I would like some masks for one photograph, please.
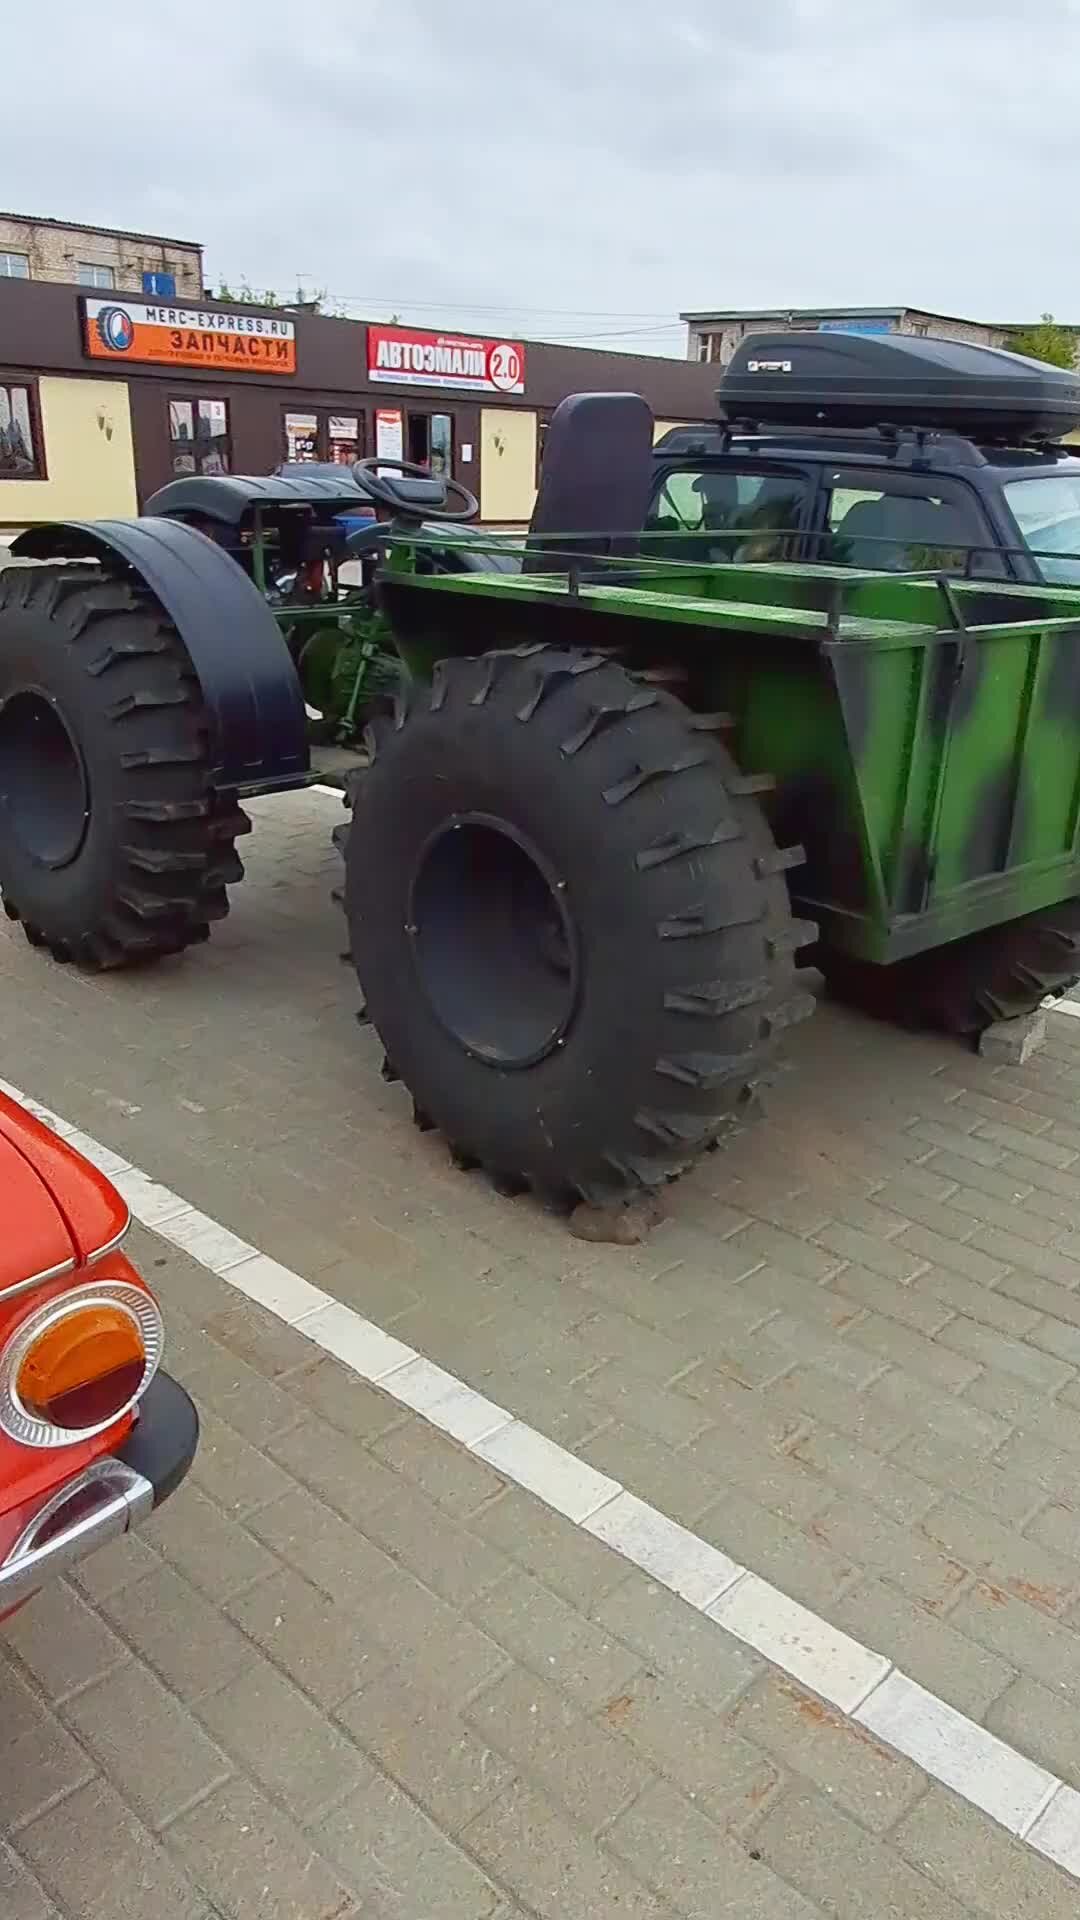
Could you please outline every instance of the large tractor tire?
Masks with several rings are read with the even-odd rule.
[[[994,1023],[1035,1012],[1047,996],[1066,992],[1080,977],[1080,900],[1069,900],[970,935],[888,967],[876,966],[838,954],[820,956],[819,965],[834,995],[879,1017],[965,1036],[975,1036]]]
[[[504,1190],[533,1188],[549,1199],[606,1201],[671,1179],[745,1112],[786,1027],[813,1010],[813,998],[796,990],[794,954],[816,931],[792,918],[784,874],[802,855],[777,850],[755,794],[767,783],[740,774],[709,721],[606,658],[544,647],[441,662],[430,686],[415,686],[370,731],[371,764],[356,783],[346,849],[346,900],[352,950],[370,1016],[386,1048],[388,1076],[405,1081],[421,1124],[441,1128],[459,1164],[484,1166]]]
[[[21,922],[29,941],[94,970],[149,961],[199,942],[228,910],[226,887],[243,876],[234,841],[251,826],[233,798],[215,792],[209,780],[209,735],[198,684],[182,641],[157,600],[137,584],[90,566],[13,566],[0,573],[0,890],[8,917]]]

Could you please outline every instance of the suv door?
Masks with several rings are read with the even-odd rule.
[[[865,570],[904,571],[935,570],[978,578],[1009,577],[996,535],[977,492],[963,482],[932,474],[897,473],[880,468],[822,468],[815,558],[826,563]]]
[[[767,466],[697,455],[674,460],[659,467],[646,516],[642,552],[648,557],[700,562],[790,560],[800,557],[814,491],[814,479],[797,468],[771,464]]]

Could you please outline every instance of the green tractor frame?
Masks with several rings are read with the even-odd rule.
[[[347,731],[345,897],[352,955],[390,1077],[405,1082],[420,1126],[440,1128],[460,1166],[483,1166],[503,1191],[532,1190],[553,1204],[619,1200],[667,1182],[749,1115],[790,1028],[814,1010],[802,964],[811,959],[841,993],[964,1034],[1035,1007],[1080,975],[1080,591],[805,565],[730,565],[651,556],[642,529],[653,461],[651,413],[637,395],[580,395],[562,404],[551,425],[533,527],[519,548],[473,536],[463,564],[442,481],[400,472],[361,476],[388,516],[369,537],[381,557],[374,591],[353,605],[339,586],[310,608],[272,607],[261,511],[249,496],[251,564],[182,520],[165,516],[37,529],[16,543],[17,564],[0,574],[0,880],[7,912],[58,958],[97,968],[150,961],[200,941],[227,909],[246,794],[293,788],[314,777],[297,625],[353,649],[335,724]]]

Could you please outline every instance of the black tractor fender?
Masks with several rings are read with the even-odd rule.
[[[309,766],[306,714],[300,683],[283,636],[265,600],[230,555],[200,532],[180,522],[159,518],[59,522],[28,529],[10,545],[14,557],[37,559],[93,559],[107,566],[123,561],[158,599],[177,629],[193,665],[212,724],[211,778],[217,788],[248,789],[303,785]]]

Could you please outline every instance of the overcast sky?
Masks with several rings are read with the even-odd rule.
[[[1019,320],[1044,311],[1080,322],[1076,201],[1080,147],[1080,0],[1040,0],[1025,21],[1021,0],[303,0],[103,10],[76,0],[5,8],[0,37],[7,80],[0,126],[0,201],[13,210],[190,237],[205,244],[208,279],[291,293],[299,276],[352,313],[681,354],[681,308],[906,304],[980,318]]]

